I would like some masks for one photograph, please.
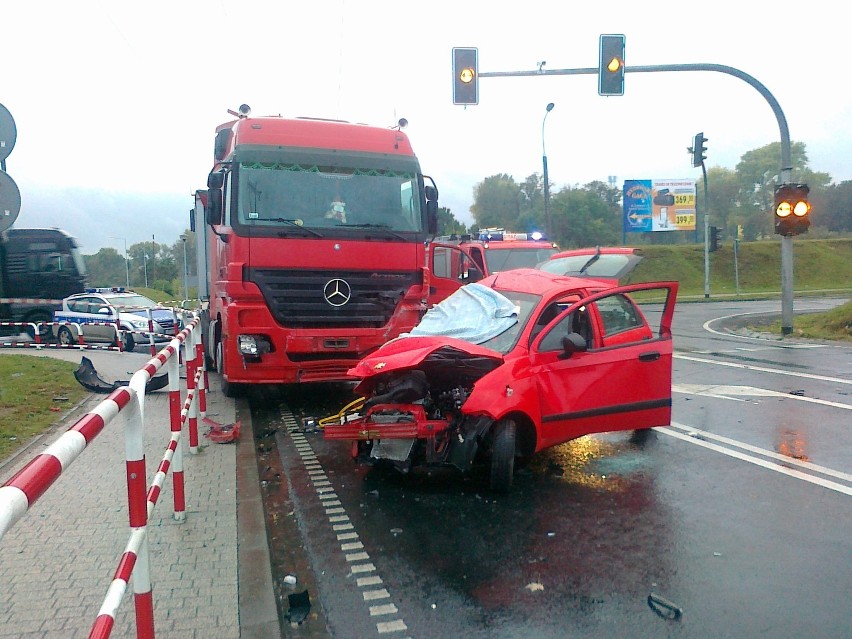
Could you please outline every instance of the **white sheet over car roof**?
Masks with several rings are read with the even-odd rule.
[[[401,336],[447,336],[477,344],[482,343],[502,333],[517,322],[519,310],[513,302],[495,290],[477,283],[471,283],[461,288],[428,311],[418,325],[409,333]]]

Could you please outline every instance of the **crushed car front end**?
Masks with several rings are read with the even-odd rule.
[[[404,473],[416,466],[452,465],[464,472],[470,468],[482,443],[482,438],[493,420],[485,415],[467,415],[461,410],[476,382],[499,366],[502,361],[500,354],[463,342],[447,346],[447,341],[427,338],[406,338],[404,347],[420,346],[414,349],[397,351],[398,358],[392,352],[362,361],[357,372],[364,377],[355,392],[366,398],[360,413],[340,420],[341,424],[326,424],[323,437],[334,440],[352,440],[353,455],[363,462],[385,461]]]

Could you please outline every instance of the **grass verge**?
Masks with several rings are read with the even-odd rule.
[[[88,393],[72,375],[78,364],[48,358],[25,355],[3,354],[0,358],[0,462],[5,460],[34,437],[42,433],[59,420],[64,412],[77,405]]]
[[[810,314],[796,315],[793,326],[793,333],[795,337],[841,341],[852,341],[852,302],[848,302],[826,312]],[[751,326],[752,330],[780,335],[782,333],[781,326],[781,320],[777,320],[771,323]]]

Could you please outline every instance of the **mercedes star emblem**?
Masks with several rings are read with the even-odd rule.
[[[351,287],[344,279],[332,279],[326,283],[323,289],[323,294],[326,301],[331,305],[337,307],[343,306],[351,300]]]

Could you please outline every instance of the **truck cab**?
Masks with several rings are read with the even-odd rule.
[[[76,240],[63,230],[52,228],[8,229],[0,235],[0,319],[13,322],[52,322],[53,312],[61,307],[61,300],[69,295],[83,291],[86,285],[86,268]]]

